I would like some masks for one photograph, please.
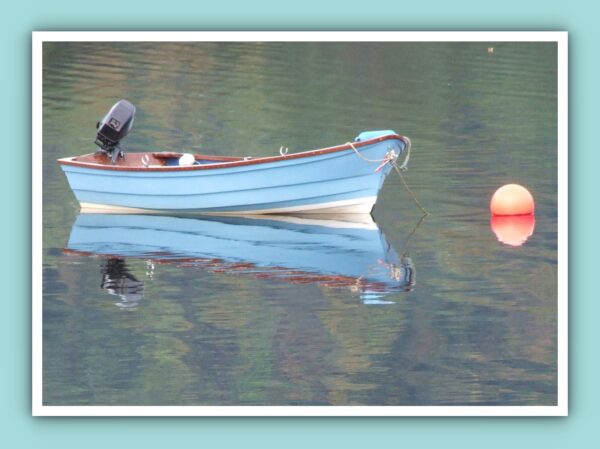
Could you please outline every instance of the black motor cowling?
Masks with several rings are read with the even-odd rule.
[[[123,99],[113,105],[113,106],[101,121],[97,123],[97,134],[95,144],[99,146],[102,151],[111,157],[113,164],[122,154],[122,150],[119,145],[120,141],[127,136],[133,125],[136,109],[134,105],[128,101]]]

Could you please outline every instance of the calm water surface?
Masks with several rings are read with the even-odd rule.
[[[43,401],[49,405],[550,405],[557,401],[557,149],[556,45],[551,43],[203,44],[139,43],[45,43],[44,48]],[[414,148],[405,178],[430,214],[425,220],[393,172],[386,181],[373,214],[375,222],[328,218],[259,220],[180,217],[82,215],[55,159],[94,151],[95,124],[115,101],[126,97],[139,107],[134,129],[123,145],[129,150],[170,150],[235,155],[276,155],[281,145],[297,151],[344,143],[366,129],[393,129],[412,138]],[[536,197],[535,233],[520,247],[500,243],[491,229],[487,203],[496,187],[511,181],[526,185]]]

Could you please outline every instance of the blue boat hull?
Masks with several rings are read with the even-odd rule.
[[[399,156],[405,149],[406,143],[403,139],[387,138],[359,147],[330,152],[299,157],[278,157],[273,162],[249,163],[240,166],[234,163],[212,164],[210,169],[201,170],[137,169],[111,170],[101,167],[61,164],[73,192],[84,210],[191,212],[226,214],[294,213],[368,213],[372,210],[385,178],[392,168],[391,164],[380,163],[392,151]]]

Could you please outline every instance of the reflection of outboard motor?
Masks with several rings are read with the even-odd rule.
[[[143,293],[144,283],[136,279],[129,271],[124,259],[120,258],[111,258],[103,262],[102,267],[102,273],[103,275],[101,287],[109,293],[120,297],[120,302],[115,305],[123,308],[135,308],[143,298]]]
[[[100,147],[100,151],[109,156],[114,164],[118,157],[123,157],[123,152],[119,144],[121,140],[127,136],[133,125],[136,109],[134,105],[126,100],[121,100],[113,106],[102,120],[97,123],[97,134],[95,144]]]
[[[401,260],[400,269],[401,277],[404,283],[406,291],[412,291],[416,283],[415,269],[414,264],[412,260],[409,256],[403,256]]]

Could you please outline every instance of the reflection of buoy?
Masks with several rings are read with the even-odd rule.
[[[516,184],[508,184],[499,188],[494,194],[490,203],[490,210],[493,215],[507,216],[514,215],[519,215],[534,214],[534,201],[532,196],[526,188]]]
[[[500,242],[513,246],[521,246],[533,234],[535,226],[535,219],[534,215],[531,214],[527,215],[501,216],[496,215],[491,217],[491,228]]]

